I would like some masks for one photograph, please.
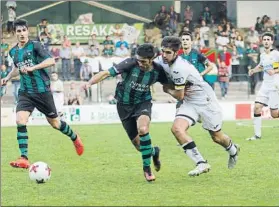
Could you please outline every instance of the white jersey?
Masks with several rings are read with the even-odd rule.
[[[175,86],[176,91],[177,90],[181,90],[189,86],[189,92],[184,98],[185,101],[189,103],[200,104],[206,104],[211,100],[217,100],[215,93],[208,83],[205,82],[200,74],[196,68],[186,60],[182,58],[179,55],[172,65],[170,65],[166,63],[164,63],[162,56],[158,56],[154,61],[159,64],[163,67],[169,79],[170,78],[171,79]]]
[[[279,74],[277,73],[273,75],[272,76],[267,73],[268,70],[278,69],[279,65],[279,51],[275,50],[273,50],[269,53],[263,52],[260,56],[260,66],[263,67],[264,74],[263,77],[264,82],[270,84],[277,84],[275,83],[279,81]]]

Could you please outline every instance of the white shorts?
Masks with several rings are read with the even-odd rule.
[[[176,118],[180,118],[184,119],[188,121],[190,126],[193,126],[199,119],[200,118],[201,119],[203,128],[207,130],[213,131],[217,131],[221,130],[222,126],[223,119],[222,114],[222,110],[218,102],[216,101],[209,102],[207,105],[199,105],[191,103],[188,103],[184,101],[182,105],[178,108],[176,114]]]
[[[256,97],[255,103],[260,103],[266,106],[269,106],[270,109],[278,109],[279,105],[279,90],[277,90],[271,87],[270,85],[266,84],[263,83],[260,88]]]

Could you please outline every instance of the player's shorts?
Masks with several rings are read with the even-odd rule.
[[[271,89],[271,87],[263,82],[258,93],[256,97],[255,103],[259,103],[265,106],[269,106],[270,109],[278,109],[279,105],[279,90],[273,89]]]
[[[126,131],[127,135],[129,136],[130,140],[133,140],[138,135],[137,124],[137,119],[142,115],[147,115],[151,119],[152,108],[152,104],[151,101],[147,101],[142,103],[134,105],[126,105],[118,103],[117,104],[117,111],[123,126]]]
[[[182,105],[177,110],[175,119],[176,118],[180,118],[184,119],[188,121],[190,126],[193,126],[199,119],[200,118],[201,119],[203,128],[207,130],[216,132],[217,131],[221,130],[222,126],[223,119],[222,114],[222,110],[220,106],[217,101],[214,101],[210,102],[206,105],[199,105],[191,103],[186,102],[184,101]]]
[[[29,111],[31,114],[35,108],[36,108],[46,116],[46,117],[51,118],[56,118],[58,117],[57,113],[52,94],[51,92],[39,93],[32,93],[34,94],[19,91],[18,102],[16,108],[16,112],[21,111]]]

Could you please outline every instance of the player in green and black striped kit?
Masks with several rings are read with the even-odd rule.
[[[143,44],[137,49],[136,58],[129,58],[106,71],[102,71],[96,75],[87,83],[86,87],[88,87],[99,82],[109,76],[115,77],[116,75],[121,74],[122,76],[122,81],[118,83],[116,88],[115,97],[117,101],[117,110],[123,126],[136,149],[140,151],[142,155],[144,175],[147,181],[154,181],[155,177],[151,171],[150,165],[152,155],[153,157],[153,162],[156,171],[160,171],[161,164],[159,160],[159,154],[160,150],[159,147],[152,147],[151,142],[151,138],[149,132],[149,126],[151,118],[152,99],[150,90],[150,86],[156,82],[167,83],[167,78],[163,69],[159,64],[153,62],[155,55],[155,48],[150,44]]]
[[[54,60],[43,47],[40,42],[28,40],[28,28],[27,21],[19,19],[14,22],[15,33],[19,43],[11,49],[9,53],[14,62],[14,66],[12,70],[5,79],[1,79],[1,82],[4,86],[11,78],[20,74],[20,80],[19,99],[16,108],[17,138],[21,155],[19,159],[10,163],[11,167],[27,168],[29,167],[28,154],[28,136],[26,124],[30,115],[33,111],[35,107],[46,116],[47,120],[53,128],[59,130],[66,135],[72,140],[78,155],[82,155],[84,148],[79,136],[74,132],[72,130],[67,123],[58,119],[58,117],[50,89],[50,79],[48,74],[46,68],[55,64]]]

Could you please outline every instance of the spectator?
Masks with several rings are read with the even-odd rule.
[[[52,72],[51,77],[51,89],[55,105],[57,112],[60,118],[64,117],[63,116],[63,112],[64,98],[64,87],[63,83],[58,77],[58,76],[57,72]]]
[[[259,33],[257,34],[262,34],[262,33],[264,29],[263,25],[261,21],[261,19],[262,18],[258,17],[257,18],[255,26],[255,30]]]
[[[218,50],[222,50],[224,47],[228,45],[230,41],[229,42],[229,38],[226,36],[225,32],[222,32],[222,35],[217,37],[216,42],[216,43]]]
[[[204,9],[204,10],[201,14],[200,21],[203,20],[207,21],[206,22],[206,24],[211,24],[212,20],[212,15],[210,10],[208,6],[207,5]]]
[[[58,62],[60,58],[60,52],[59,48],[55,47],[52,47],[50,51],[51,56],[54,58],[56,63]],[[57,71],[56,64],[53,66],[52,67],[52,71],[58,72]]]
[[[223,28],[223,26],[222,25],[218,25],[217,27],[217,31],[215,33],[215,39],[219,38],[218,37],[218,36],[222,36]]]
[[[59,54],[60,54],[60,58],[62,59],[62,68],[63,80],[65,81],[67,81],[65,80],[70,81],[71,77],[70,79],[71,73],[71,50],[68,46],[67,48],[67,44],[62,44],[62,47]]]
[[[116,41],[120,40],[120,36],[123,36],[123,32],[122,29],[121,29],[119,24],[117,24],[113,27],[115,28],[112,30],[114,38],[114,41]]]
[[[93,44],[94,48],[96,48],[98,51],[99,54],[99,43],[96,38],[96,34],[93,33],[91,36],[91,37],[88,42],[88,48],[90,48]]]
[[[13,7],[9,7],[8,10],[8,14],[7,29],[8,35],[7,37],[9,38],[11,33],[14,34],[13,25],[14,20],[15,22],[16,16],[15,9]]]
[[[103,50],[103,54],[101,55],[108,57],[114,56],[113,55],[114,51],[109,44],[106,44]]]
[[[209,35],[210,29],[206,24],[205,20],[202,20],[201,23],[202,27],[201,25],[200,31],[200,35],[201,39],[205,40],[204,41],[205,46],[208,47],[209,47]]]
[[[253,46],[255,45],[253,43],[249,43],[251,44],[247,46],[247,48],[246,53],[248,57],[248,70],[255,68],[257,65],[259,55],[258,48]],[[255,90],[257,82],[260,80],[261,73],[256,73],[252,76],[250,76],[250,82],[251,94],[255,94]]]
[[[120,38],[120,40],[116,43],[115,48],[120,48],[120,47],[123,43],[124,46],[124,48],[125,46],[128,50],[129,48],[128,42],[123,39],[123,35],[121,35]]]
[[[166,29],[164,28],[168,25],[169,19],[169,15],[167,11],[166,12],[166,8],[163,4],[163,7],[162,5],[160,11],[158,11],[154,18],[154,22],[157,27],[161,29]]]
[[[6,76],[7,78],[8,72],[6,66],[3,64],[1,66],[1,79],[5,78]],[[2,86],[1,87],[1,93],[0,91],[1,97],[6,94],[6,85]]]
[[[277,20],[276,19],[275,24],[273,27],[273,32],[275,35],[279,34],[279,20]]]
[[[7,9],[11,8],[15,10],[16,10],[17,5],[16,2],[17,1],[12,0],[8,0],[6,4]]]
[[[80,74],[80,78],[82,81],[86,81],[86,82],[90,80],[92,78],[93,74],[93,70],[91,66],[89,65],[89,61],[86,59],[85,59],[83,64],[81,68]],[[92,90],[90,86],[88,89],[85,89],[85,96],[87,99],[88,97],[91,102],[92,98]]]
[[[224,63],[226,62],[222,61],[221,62],[218,69],[218,79],[220,84],[222,100],[224,100],[227,94],[229,81],[229,71],[228,66]]]
[[[225,1],[218,1],[219,5],[218,4],[217,15],[217,22],[218,22],[223,19],[226,19],[227,21],[227,2]]]
[[[38,24],[39,28],[39,38],[42,32],[45,32],[45,27],[46,29],[48,24],[47,19],[42,19],[39,25]]]
[[[191,32],[193,32],[194,28],[192,22],[189,20],[185,20],[185,22],[183,26],[184,27],[188,27]]]
[[[172,33],[175,33],[177,29],[177,24],[178,16],[176,12],[174,10],[174,6],[171,6],[170,9],[169,15],[170,17],[169,22],[169,26],[172,31]]]
[[[62,46],[65,47],[71,48],[71,42],[65,34],[63,37]]]
[[[188,5],[187,5],[184,12],[184,22],[187,20],[189,20],[191,23],[193,19],[193,13],[194,15],[193,11],[192,11],[190,6]]]
[[[196,33],[193,40],[193,46],[192,44],[193,49],[195,49],[199,51],[202,46],[202,49],[205,45],[204,40],[200,37],[200,33]]]
[[[81,99],[80,93],[79,92],[74,82],[71,82],[70,87],[70,89],[67,95],[67,104],[70,105],[80,105],[82,104]]]
[[[258,47],[259,45],[259,37],[257,33],[255,32],[254,28],[251,28],[248,34],[247,38],[247,42],[248,44],[252,43],[253,45],[253,47]]]
[[[243,55],[238,53],[236,46],[234,45],[231,54],[232,52],[232,74],[235,75],[239,75],[240,73],[240,60],[242,59]],[[239,76],[232,76],[232,80],[239,81]]]
[[[137,48],[138,48],[139,44],[137,43],[137,39],[134,39],[134,41],[131,45],[131,57],[135,56]]]
[[[87,56],[92,58],[98,56],[99,56],[99,50],[93,43],[87,51],[86,57]]]
[[[120,48],[118,47],[117,49],[116,47],[115,56],[121,57],[125,57],[129,56],[129,52],[127,48],[125,46],[123,42],[120,46]]]
[[[110,48],[113,49],[114,49],[114,42],[111,40],[109,35],[108,35],[104,38],[106,38],[103,43],[104,46],[109,45]]]
[[[74,46],[72,50],[72,55],[74,60],[74,64],[75,78],[77,80],[79,80],[80,76],[80,71],[82,63],[81,62],[80,58],[85,55],[84,49],[81,47],[79,42],[76,42],[75,48]]]
[[[225,62],[225,63],[229,70],[229,71],[231,75],[231,71],[232,59],[231,52],[230,54],[227,50],[227,46],[223,46],[223,50],[218,54],[218,60],[217,58],[218,66],[220,66],[221,62]]]
[[[49,32],[48,33],[48,29],[46,26],[43,30],[45,31],[41,32],[39,37],[40,41],[44,46],[46,50],[49,50],[49,46],[51,42],[51,36]]]

